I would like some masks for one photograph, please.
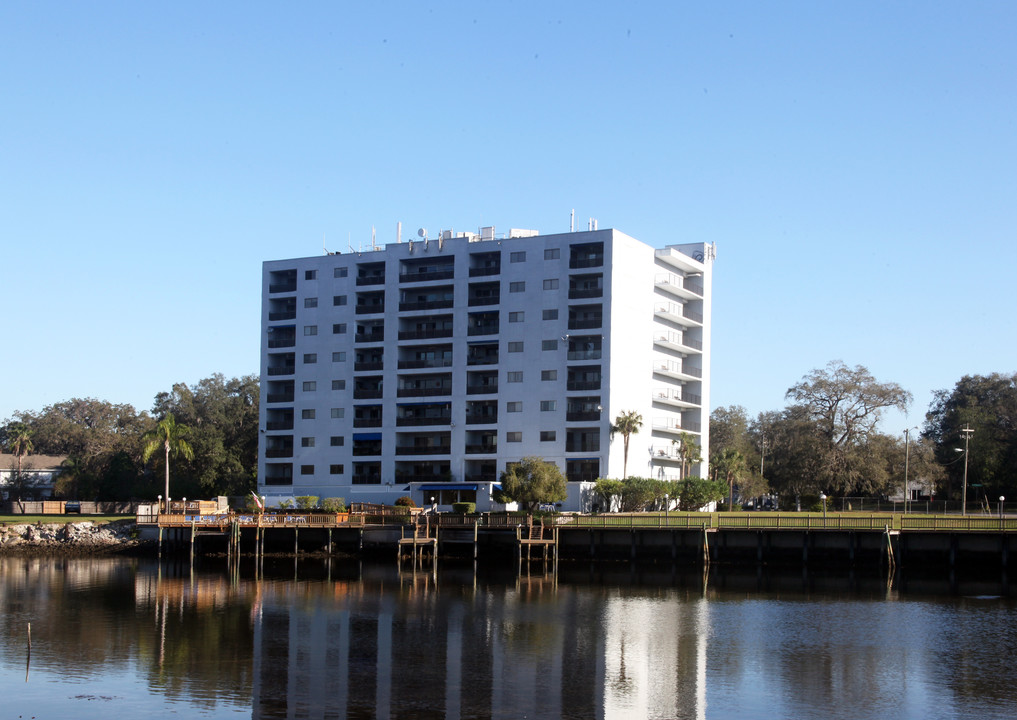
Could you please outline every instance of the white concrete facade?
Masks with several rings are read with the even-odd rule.
[[[610,436],[612,421],[625,410],[641,413],[644,427],[630,439],[628,475],[677,479],[681,465],[673,441],[683,432],[692,433],[708,458],[710,303],[713,245],[701,243],[654,248],[612,229],[549,235],[513,230],[500,238],[488,227],[479,233],[444,233],[442,239],[391,244],[371,251],[265,262],[263,267],[259,489],[270,501],[304,495],[345,498],[347,502],[391,502],[404,494],[425,505],[433,495],[442,507],[458,498],[476,502],[479,510],[491,508],[491,490],[508,463],[533,455],[558,464],[570,481],[566,509],[588,509],[587,483],[601,477],[623,477],[622,438]],[[688,469],[689,474],[705,473],[705,463]]]

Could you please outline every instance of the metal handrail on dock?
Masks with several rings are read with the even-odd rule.
[[[559,527],[619,529],[646,528],[732,530],[820,530],[921,531],[1017,532],[1017,518],[1011,517],[965,516],[912,516],[900,514],[873,514],[863,515],[831,513],[826,516],[796,513],[694,513],[656,514],[644,514],[562,515],[553,517],[554,524]]]

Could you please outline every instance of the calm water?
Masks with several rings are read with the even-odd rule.
[[[154,562],[118,559],[74,560],[0,558],[0,718],[250,717],[255,718],[788,718],[1013,718],[1017,713],[1014,659],[1017,654],[1017,604],[999,580],[952,587],[946,578],[918,581],[746,573],[677,574],[669,568],[563,565],[556,574],[474,574],[472,567],[399,572],[395,565],[269,563],[257,578],[252,566],[233,573],[222,567],[161,567]]]

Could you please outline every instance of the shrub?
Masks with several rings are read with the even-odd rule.
[[[285,500],[281,500],[278,505],[279,509],[283,510],[287,510],[291,508],[293,504],[292,500],[287,499]]]
[[[318,496],[297,496],[296,499],[297,508],[303,510],[310,510],[316,507],[319,499]]]
[[[476,504],[471,502],[458,502],[452,504],[452,512],[458,514],[474,514],[476,510]]]
[[[393,504],[398,507],[403,507],[412,508],[417,507],[414,501],[410,496],[400,496]]]
[[[329,497],[322,500],[321,506],[326,511],[332,513],[339,513],[346,512],[346,506],[344,498],[340,497]]]

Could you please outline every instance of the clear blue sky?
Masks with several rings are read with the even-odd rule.
[[[803,2],[197,3],[11,2],[0,4],[0,233],[4,311],[0,419],[73,397],[95,397],[150,410],[156,393],[221,372],[230,377],[259,371],[260,262],[276,259],[369,244],[373,225],[381,241],[394,241],[399,220],[405,237],[417,228],[469,230],[485,225],[565,232],[573,208],[581,228],[590,217],[653,245],[697,241],[716,242],[713,406],[741,404],[751,413],[783,407],[785,390],[812,369],[837,358],[899,383],[916,395],[908,418],[888,418],[888,433],[921,422],[935,389],[951,388],[963,374],[1017,371],[1013,281],[1017,249],[1017,2]]]

